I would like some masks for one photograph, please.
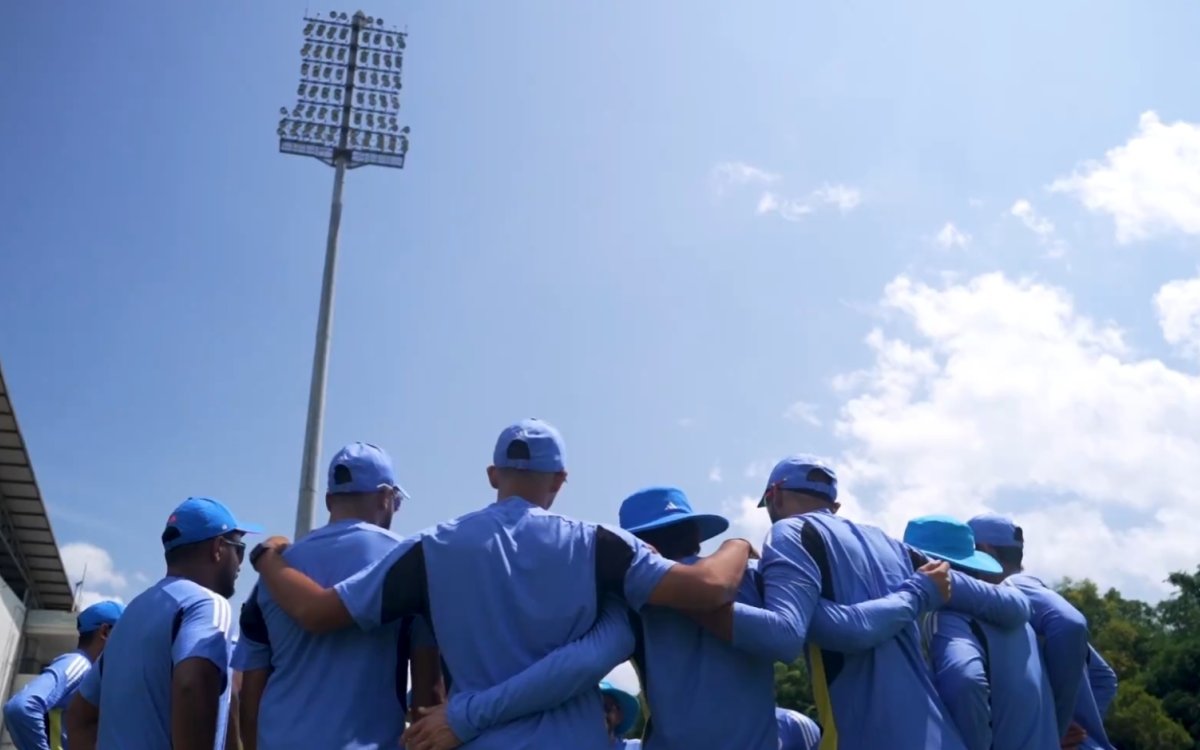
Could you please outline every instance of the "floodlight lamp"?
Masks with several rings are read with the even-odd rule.
[[[303,109],[302,105],[297,104],[290,115],[294,118],[298,118],[301,116]]]
[[[314,85],[310,85],[308,92],[308,97],[312,99],[316,98],[318,90],[318,86]]]
[[[376,20],[375,18],[375,23],[380,26],[382,26],[384,22],[382,18],[377,18]]]
[[[398,75],[393,75],[393,88],[399,91],[402,87],[401,77],[397,74]]]
[[[380,134],[381,135],[377,135],[376,144],[377,149],[382,150],[384,145],[384,136]]]
[[[397,45],[400,50],[405,50],[406,46],[405,36],[399,36],[397,39]]]
[[[359,70],[358,73],[358,80],[359,84],[365,85],[367,81],[367,72]]]
[[[345,72],[341,67],[335,69],[334,77],[340,82],[343,79]]]
[[[339,15],[339,19],[342,21],[346,21],[348,17],[347,16],[346,12],[341,12]]]
[[[303,31],[303,35],[307,37],[314,31],[315,23],[310,22],[305,25]]]
[[[394,40],[391,35],[387,35],[385,38],[386,45],[390,48],[394,46]]]
[[[387,143],[387,150],[391,151],[395,151],[397,146],[397,139],[395,135],[389,135]]]
[[[325,30],[326,26],[322,23],[318,23],[316,27],[315,36],[317,37],[321,37],[325,36]]]
[[[280,110],[280,115],[286,117],[287,113],[287,109],[285,107],[281,107]]]
[[[282,137],[285,135],[285,130],[281,123],[281,125],[277,128],[276,132],[277,136]]]
[[[379,85],[379,74],[376,72],[371,72],[371,81],[372,85]]]
[[[350,31],[348,28],[342,27],[339,32],[340,40],[344,41],[348,38]]]
[[[328,114],[328,109],[322,105],[318,112],[318,118],[322,120],[326,119]]]
[[[331,77],[333,68],[327,67],[323,71],[323,78],[327,80]]]
[[[327,60],[333,60],[335,51],[333,47],[325,47],[325,56]]]
[[[306,57],[309,56],[313,46],[311,43],[305,43],[301,50],[302,57]]]
[[[403,134],[409,134],[410,132],[410,128],[409,126],[405,126],[399,131]]]
[[[374,107],[377,106],[377,95],[374,93],[370,93],[369,100],[370,106]]]
[[[343,93],[343,90],[340,88],[334,88],[333,91],[333,97],[336,101],[341,102]]]
[[[314,128],[316,127],[314,123],[310,122],[306,122],[303,126],[303,131],[306,136],[311,134]]]
[[[377,67],[380,65],[380,60],[381,56],[379,52],[375,51],[372,56],[372,64]]]
[[[389,126],[392,131],[395,132],[398,130],[398,120],[394,115],[389,118]]]
[[[375,126],[375,118],[373,114],[368,113],[366,116],[367,126],[373,129]]]
[[[297,96],[304,96],[306,88],[304,83],[300,83],[297,90]]]
[[[340,62],[344,62],[346,54],[346,48],[339,48],[337,54],[337,60]]]
[[[365,106],[365,94],[361,92],[356,92],[356,101],[359,106]]]
[[[409,148],[409,141],[407,137],[401,136],[399,140],[399,148],[398,150],[401,156],[405,155]]]
[[[376,32],[374,36],[374,44],[379,45],[383,44],[382,39],[383,39],[383,35],[377,32]]]
[[[337,19],[337,12],[331,11],[329,15],[330,15],[330,19],[335,20]]]
[[[310,66],[308,62],[303,62],[301,68],[301,72],[302,76],[307,76],[310,70]]]
[[[358,112],[354,112],[354,124],[357,126],[362,124],[362,113]]]
[[[323,86],[321,91],[321,95],[322,99],[329,99],[331,91],[329,86]]]
[[[309,105],[304,115],[308,118],[312,118],[316,110],[315,106]]]
[[[300,123],[296,121],[292,121],[290,127],[291,135],[295,136],[299,133]]]
[[[339,29],[333,26],[328,27],[327,39],[333,40],[337,37]]]
[[[359,63],[366,65],[368,58],[368,50],[361,50],[359,56]]]

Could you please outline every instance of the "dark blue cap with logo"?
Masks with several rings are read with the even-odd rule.
[[[191,497],[178,506],[169,517],[162,538],[164,550],[170,550],[180,546],[204,541],[234,532],[249,533],[261,533],[262,529],[258,525],[241,523],[235,519],[230,510],[217,500],[201,497]]]
[[[331,494],[368,493],[390,488],[394,490],[404,497],[409,497],[396,482],[394,468],[389,455],[381,448],[372,444],[361,442],[356,442],[347,445],[337,452],[329,464],[327,491]]]
[[[494,452],[493,465],[497,467],[543,473],[557,473],[565,470],[565,448],[561,436],[553,426],[541,420],[530,418],[516,423],[504,429],[497,440]],[[517,443],[523,444],[524,448],[518,448]]]
[[[673,487],[651,487],[636,492],[623,501],[619,511],[619,521],[621,528],[633,534],[663,528],[690,521],[698,524],[702,542],[723,533],[729,526],[729,521],[719,515],[695,513],[683,490]]]
[[[807,454],[797,454],[783,459],[777,463],[771,472],[766,490],[777,489],[803,492],[816,495],[833,503],[837,498],[837,475],[831,467],[814,456]],[[814,471],[823,474],[822,478],[827,478],[829,482],[815,481],[809,478]],[[758,506],[763,508],[766,503],[766,491]]]
[[[120,617],[124,609],[123,605],[115,601],[104,601],[90,606],[79,613],[77,620],[77,629],[80,634],[93,632],[103,625],[114,625]]]
[[[990,555],[975,549],[976,539],[969,525],[951,517],[939,515],[929,515],[913,519],[907,524],[904,535],[905,543],[931,557],[971,570],[984,573],[1002,573],[1002,566]]]

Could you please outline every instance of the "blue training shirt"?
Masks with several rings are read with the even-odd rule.
[[[67,745],[64,712],[92,665],[87,655],[77,650],[57,657],[48,664],[39,675],[30,681],[4,705],[5,724],[17,750],[63,750]]]
[[[930,655],[938,691],[961,734],[968,750],[1055,750],[1059,744],[1053,696],[1043,669],[1038,642],[1031,626],[1006,630],[957,612],[946,611],[930,615]]]
[[[910,580],[923,558],[875,527],[851,523],[825,510],[784,519],[773,525],[763,549],[761,567],[765,591],[764,610],[735,605],[734,644],[752,651],[772,642],[771,631],[785,632],[789,647],[774,657],[782,660],[793,654],[795,636],[809,639],[807,654],[824,737],[823,744],[848,750],[875,748],[879,737],[887,737],[898,747],[918,747],[928,750],[962,750],[964,745],[938,696],[922,650],[914,615],[922,608],[896,594],[914,583]],[[1014,628],[1029,619],[1029,604],[1016,590],[1008,591],[956,574],[950,606],[985,615],[990,620]],[[839,615],[842,620],[863,626],[852,637],[841,639],[838,632],[820,628],[824,607],[818,608],[817,601],[868,607]],[[886,606],[871,609],[869,603]]]
[[[639,611],[673,563],[654,554],[645,544],[623,531],[565,518],[514,496],[465,515],[405,541],[385,559],[334,588],[359,626],[370,630],[405,616],[427,614],[442,654],[451,701],[458,692],[481,692],[518,674],[558,648],[581,638],[596,622],[602,599],[609,594],[623,599],[632,608]],[[506,750],[570,747],[574,750],[603,750],[607,745],[600,692],[595,686],[556,707],[486,731],[463,747]]]
[[[775,714],[779,737],[777,746],[779,750],[817,750],[821,740],[821,734],[819,726],[809,717],[797,711],[776,707]]]
[[[1081,686],[1074,711],[1074,719],[1086,732],[1087,736],[1081,746],[1082,750],[1115,750],[1107,736],[1104,724],[1104,718],[1117,693],[1118,681],[1116,673],[1093,647],[1089,646],[1084,682]]]
[[[277,606],[264,587],[259,586],[243,606],[240,621],[242,637],[234,652],[233,667],[238,670],[271,669],[271,673],[260,704],[257,737],[260,750],[285,750],[305,746],[335,750],[395,750],[405,726],[407,676],[410,648],[434,645],[425,621],[407,618],[370,632],[351,630],[317,636],[303,630]],[[327,588],[380,560],[401,543],[401,538],[378,526],[364,521],[349,520],[331,523],[310,533],[283,553],[287,562]]]
[[[218,667],[223,678],[214,750],[223,750],[228,723],[229,699],[229,668],[234,632],[232,611],[228,599],[190,580],[170,576],[163,578],[130,602],[108,638],[105,651],[79,687],[81,696],[100,709],[97,750],[168,750],[172,747],[171,722],[172,673],[176,665],[189,658],[204,658]]]

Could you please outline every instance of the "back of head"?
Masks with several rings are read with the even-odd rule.
[[[822,509],[836,512],[840,506],[836,501],[838,496],[837,475],[831,466],[815,457],[807,454],[797,454],[783,459],[773,468],[759,506],[767,508],[773,522],[791,516]]]
[[[489,469],[489,480],[501,500],[511,497],[520,497],[536,505],[549,509],[566,479],[564,443],[557,430],[547,423],[536,419],[526,419],[509,426],[500,434],[495,446],[492,465]]]
[[[669,559],[676,560],[699,554],[701,543],[724,532],[729,526],[728,520],[718,515],[695,513],[685,493],[680,488],[665,486],[646,488],[632,494],[623,501],[619,511],[619,517],[621,528],[637,536],[657,549],[660,554]]]
[[[78,647],[83,650],[94,650],[98,653],[112,628],[117,622],[124,610],[124,606],[120,603],[115,601],[104,601],[92,605],[80,612],[77,618],[77,630],[79,634]]]
[[[394,515],[408,496],[396,481],[392,460],[382,448],[369,443],[357,442],[346,445],[335,454],[329,465],[326,502],[332,521],[358,519],[387,529],[391,527]]]
[[[176,507],[169,517],[161,537],[169,575],[187,578],[226,597],[232,596],[235,582],[245,551],[245,543],[240,540],[244,534],[261,532],[258,526],[239,522],[225,505],[211,498],[191,497]]]
[[[975,542],[978,548],[990,554],[1003,566],[1005,574],[1010,575],[1021,570],[1023,566],[1023,553],[1024,539],[1023,530],[1010,518],[994,513],[985,513],[974,517],[967,522],[973,533]]]

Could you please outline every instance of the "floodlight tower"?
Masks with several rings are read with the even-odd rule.
[[[295,538],[299,539],[313,529],[316,504],[335,271],[345,171],[367,165],[402,168],[409,145],[409,128],[398,125],[403,53],[406,46],[406,33],[383,27],[382,19],[371,18],[359,10],[351,19],[344,13],[331,12],[328,19],[306,17],[297,103],[291,111],[282,107],[278,131],[281,153],[313,157],[335,168],[300,481]]]

